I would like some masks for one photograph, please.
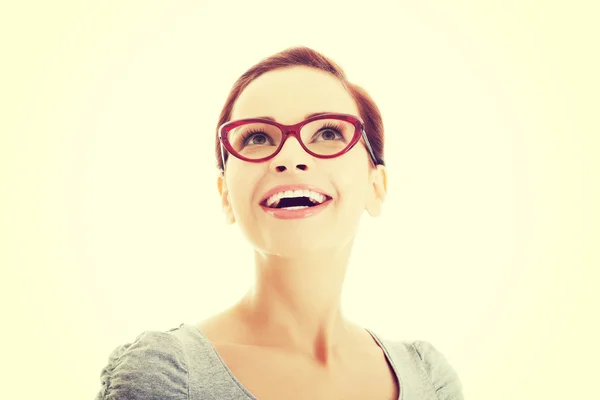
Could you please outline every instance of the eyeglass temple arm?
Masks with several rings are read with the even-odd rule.
[[[379,165],[378,164],[378,162],[373,150],[371,146],[366,133],[364,129],[361,129],[362,136],[368,149],[370,155],[375,166]]]
[[[222,142],[222,140],[220,140],[221,153],[222,163],[221,173],[224,173],[225,169],[225,150],[224,146]]]

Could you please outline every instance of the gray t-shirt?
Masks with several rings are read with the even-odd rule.
[[[166,331],[144,331],[133,342],[116,347],[109,356],[108,364],[101,372],[101,388],[94,400],[257,400],[235,377],[220,357],[212,343],[195,326],[183,323],[179,327]],[[367,329],[384,352],[394,371],[400,387],[399,400],[463,400],[461,383],[455,371],[440,352],[427,341],[390,341],[381,339],[371,331]]]

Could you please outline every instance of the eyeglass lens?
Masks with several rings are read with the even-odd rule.
[[[332,155],[340,152],[350,145],[356,129],[352,123],[337,119],[321,119],[310,122],[302,127],[300,134],[303,144],[312,152],[319,155]],[[269,156],[275,152],[281,143],[283,133],[276,125],[262,123],[249,123],[236,127],[228,132],[228,139],[234,150],[243,156],[250,159],[260,159]]]

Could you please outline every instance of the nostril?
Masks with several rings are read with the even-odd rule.
[[[299,164],[295,167],[301,170],[306,171],[308,167],[304,164]],[[287,168],[283,165],[279,165],[281,166],[277,166],[276,169],[278,172],[282,172],[286,170]]]

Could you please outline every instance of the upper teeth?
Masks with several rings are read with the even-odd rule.
[[[289,190],[285,191],[279,192],[269,197],[266,201],[266,205],[269,207],[276,207],[282,198],[307,197],[314,203],[319,204],[325,201],[326,196],[316,192],[309,190]]]

